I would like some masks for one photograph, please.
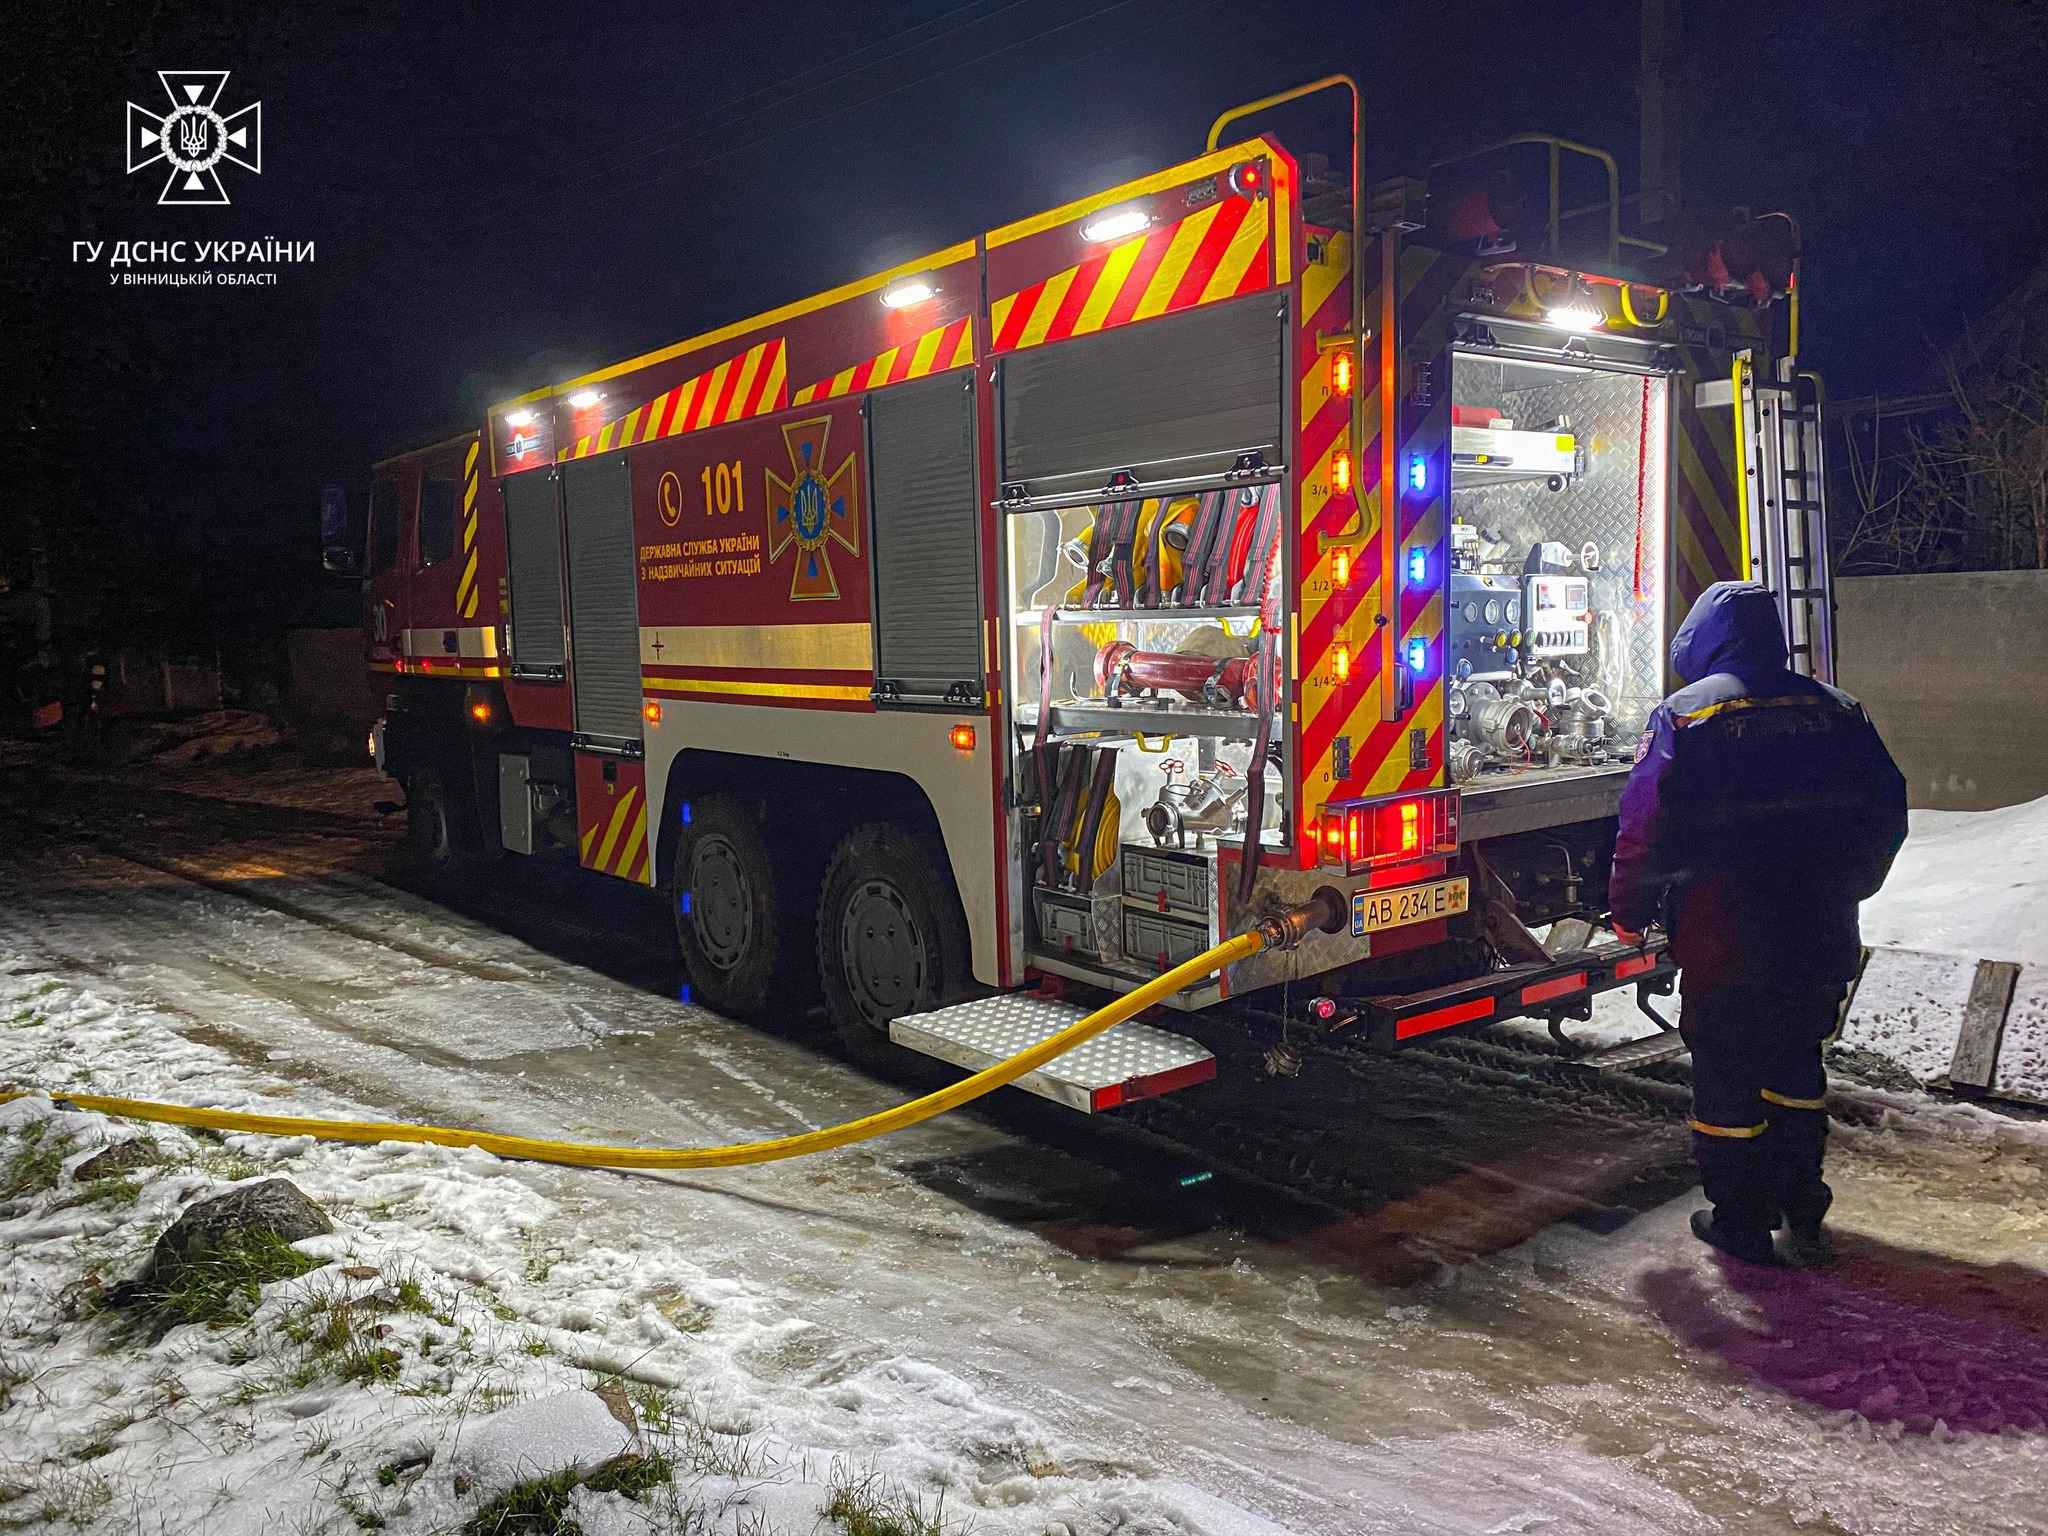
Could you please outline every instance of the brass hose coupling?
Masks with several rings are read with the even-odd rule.
[[[1349,904],[1342,894],[1327,885],[1317,889],[1307,901],[1260,920],[1256,927],[1266,949],[1280,951],[1296,949],[1309,932],[1337,933],[1344,929]]]

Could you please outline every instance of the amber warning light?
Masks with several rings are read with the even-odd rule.
[[[976,728],[970,724],[957,724],[949,732],[949,740],[952,746],[961,751],[972,751],[976,743]]]

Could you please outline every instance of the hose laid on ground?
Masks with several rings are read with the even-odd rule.
[[[1270,946],[1291,947],[1319,914],[1296,908],[1283,919],[1272,919],[1170,970],[1017,1055],[926,1096],[845,1124],[772,1140],[704,1148],[639,1148],[551,1141],[487,1132],[397,1123],[340,1121],[220,1110],[64,1091],[51,1095],[85,1110],[118,1117],[228,1131],[362,1143],[393,1141],[476,1148],[505,1158],[584,1167],[673,1170],[754,1164],[824,1152],[903,1129],[966,1104],[1016,1080],[1188,986]],[[30,1090],[0,1090],[0,1103],[30,1096]]]

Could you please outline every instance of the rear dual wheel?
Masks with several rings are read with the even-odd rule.
[[[959,899],[934,847],[893,823],[873,823],[855,829],[840,842],[827,868],[817,911],[815,938],[818,970],[826,1005],[850,1054],[863,1063],[900,1070],[909,1063],[926,1061],[888,1043],[889,1021],[963,998],[972,986],[967,927]]]

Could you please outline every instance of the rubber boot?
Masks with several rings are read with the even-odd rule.
[[[1700,1209],[1691,1214],[1691,1230],[1697,1239],[1734,1258],[1759,1266],[1778,1267],[1780,1262],[1767,1228],[1739,1228],[1722,1225],[1713,1209]]]

